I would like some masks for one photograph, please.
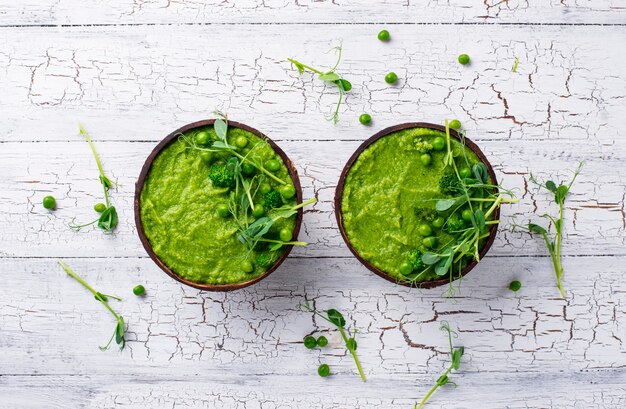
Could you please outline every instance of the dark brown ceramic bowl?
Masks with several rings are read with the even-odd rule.
[[[283,255],[265,273],[250,280],[238,283],[219,285],[203,284],[190,281],[178,275],[165,264],[159,258],[154,252],[150,243],[145,233],[140,214],[140,195],[150,168],[154,160],[163,149],[178,138],[180,134],[195,128],[213,125],[214,119],[194,122],[184,126],[169,134],[156,146],[147,158],[142,168],[135,188],[134,205],[135,222],[140,241],[152,260],[166,273],[175,280],[187,285],[201,290],[225,292],[240,289],[255,284],[268,276],[277,269],[287,257],[293,246],[287,246]],[[281,149],[269,138],[258,130],[237,122],[228,121],[229,127],[239,128],[249,132],[267,141],[276,153],[280,156],[287,167],[296,191],[296,199],[298,203],[302,203],[302,191],[297,171],[293,163]],[[297,240],[303,216],[303,209],[298,209],[293,235],[293,240]]]
[[[335,212],[338,224],[341,234],[349,249],[354,255],[365,267],[386,280],[402,285],[410,287],[423,288],[431,288],[440,286],[451,283],[449,278],[418,283],[401,282],[376,267],[360,256],[348,238],[343,225],[342,210],[342,201],[344,185],[347,174],[358,157],[367,147],[379,139],[397,131],[414,128],[426,128],[433,129],[445,132],[444,126],[427,123],[418,123],[405,123],[387,128],[377,133],[361,144],[347,162],[341,174],[335,193]],[[473,151],[487,167],[489,175],[496,186],[497,180],[495,174],[491,165],[483,153],[475,143],[464,137],[464,144]],[[481,260],[488,251],[494,242],[497,231],[497,225],[493,225],[486,243],[480,253]],[[464,276],[472,270],[478,263],[474,260],[461,272],[461,276]],[[461,139],[457,132],[450,129],[451,136],[461,141]],[[499,220],[500,210],[498,207],[494,213],[494,218]]]

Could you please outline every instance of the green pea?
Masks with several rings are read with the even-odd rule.
[[[317,343],[316,339],[312,336],[306,336],[303,341],[304,342],[304,346],[309,349],[312,349],[316,347]]]
[[[408,275],[412,273],[413,269],[412,265],[408,262],[404,262],[400,265],[399,269],[401,274],[406,275]]]
[[[442,228],[445,223],[445,219],[441,216],[436,218],[432,221],[432,226],[439,229],[440,228]]]
[[[199,155],[201,159],[204,163],[210,164],[212,162],[213,158],[213,153],[211,152],[205,151],[201,151]]]
[[[204,146],[208,144],[210,140],[209,135],[207,132],[203,131],[199,132],[195,135],[195,141],[197,145]]]
[[[512,291],[516,292],[521,289],[521,287],[522,285],[520,281],[514,280],[516,281],[512,281],[509,285],[509,289]]]
[[[469,55],[466,54],[462,54],[458,56],[458,62],[463,65],[467,65],[470,61],[470,59]]]
[[[235,141],[235,146],[237,146],[239,148],[244,148],[246,147],[248,143],[248,139],[244,136],[238,136]]]
[[[471,177],[472,171],[471,173],[471,169],[467,167],[464,167],[459,170],[459,176],[463,179]]]
[[[246,162],[242,164],[242,172],[246,175],[252,175],[255,171],[256,170],[255,166],[247,162]]]
[[[43,207],[46,209],[54,209],[56,206],[56,201],[54,197],[52,196],[45,196],[43,199]]]
[[[244,260],[241,264],[242,271],[246,273],[252,273],[254,268],[252,262],[248,260]]]
[[[462,125],[460,121],[457,119],[455,119],[449,122],[449,127],[455,130],[459,130],[460,129]]]
[[[420,235],[426,237],[432,235],[433,232],[431,226],[430,226],[427,224],[421,224],[418,229]]]
[[[366,113],[364,113],[360,115],[359,119],[360,123],[364,125],[368,125],[371,123],[372,119],[371,115]]]
[[[428,166],[431,163],[432,159],[431,155],[427,153],[425,153],[420,156],[420,161],[424,166]]]
[[[133,290],[134,295],[139,296],[145,294],[145,287],[142,285],[138,285],[134,287]]]
[[[318,375],[322,377],[327,377],[330,373],[330,369],[328,365],[326,364],[321,364],[318,368]]]
[[[378,38],[380,41],[387,42],[390,40],[390,34],[388,30],[383,30],[378,33]]]
[[[326,346],[328,343],[328,341],[326,337],[325,336],[321,336],[319,337],[318,337],[316,342],[317,344],[317,346],[322,347]]]
[[[271,160],[266,161],[265,165],[268,170],[272,172],[275,172],[279,170],[280,168],[280,163],[278,160],[274,159],[269,159]]]
[[[463,210],[461,215],[463,220],[467,221],[471,221],[473,213],[471,209],[468,208]]]
[[[280,230],[279,236],[281,241],[287,242],[291,240],[293,235],[293,233],[290,229],[286,228],[284,228]]]
[[[94,205],[94,209],[96,212],[101,213],[106,209],[106,205],[103,203],[98,203]]]
[[[259,204],[256,204],[253,209],[252,213],[255,218],[259,218],[263,216],[265,212],[263,205]]]
[[[221,204],[217,206],[217,213],[220,217],[225,218],[229,216],[230,214],[229,206],[226,204]]]
[[[434,236],[428,236],[430,237],[425,237],[423,240],[423,244],[428,248],[432,248],[436,246],[437,242],[437,238]]]
[[[268,183],[262,183],[259,188],[260,193],[264,195],[265,194],[271,191],[272,189],[271,185]]]
[[[433,149],[437,151],[440,151],[444,149],[446,145],[446,143],[443,137],[435,137],[432,142]]]
[[[285,185],[281,187],[279,191],[282,197],[286,199],[290,199],[294,197],[296,193],[296,188],[292,185]]]
[[[385,81],[389,84],[393,84],[397,82],[398,78],[397,74],[393,72],[389,72],[385,77]]]

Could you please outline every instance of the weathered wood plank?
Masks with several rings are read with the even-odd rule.
[[[296,305],[306,300],[321,309],[336,307],[359,326],[359,354],[368,377],[393,380],[394,376],[428,372],[441,367],[447,358],[446,338],[439,330],[440,321],[447,320],[458,330],[459,342],[467,347],[464,372],[530,372],[540,374],[563,372],[570,374],[591,369],[626,368],[624,285],[624,257],[567,257],[570,266],[565,279],[567,302],[558,297],[551,268],[544,258],[487,257],[463,282],[454,299],[441,298],[447,288],[427,290],[410,289],[389,283],[366,270],[354,259],[312,259],[290,258],[274,274],[253,287],[227,294],[202,292],[179,285],[146,259],[67,259],[67,263],[100,291],[125,297],[125,301],[112,303],[126,319],[128,326],[128,349],[120,353],[114,349],[107,352],[97,351],[115,326],[111,316],[82,286],[66,275],[53,259],[4,259],[0,325],[0,347],[12,359],[0,361],[0,374],[142,375],[147,377],[188,372],[210,374],[231,372],[235,374],[308,375],[320,362],[329,362],[342,378],[354,373],[353,363],[342,348],[339,335],[308,313],[298,311]],[[307,351],[301,343],[302,337],[310,333],[329,335],[330,346],[320,351]],[[133,296],[130,289],[142,282],[148,290],[145,299]],[[523,288],[516,294],[506,288],[512,279],[522,280]]]
[[[256,127],[277,139],[360,140],[387,126],[414,120],[442,122],[445,117],[462,119],[470,137],[480,140],[520,140],[532,144],[544,140],[574,142],[607,154],[624,149],[621,121],[626,115],[626,75],[622,68],[626,50],[612,45],[626,41],[626,27],[416,26],[393,25],[396,40],[386,45],[377,41],[372,26],[307,26],[306,31],[294,26],[236,26],[224,27],[107,27],[4,29],[5,40],[0,48],[0,71],[6,79],[0,109],[4,113],[0,128],[0,141],[73,140],[76,120],[86,121],[97,140],[157,140],[183,124],[206,117],[216,108],[228,111],[232,117]],[[326,68],[334,63],[334,55],[325,53],[343,37],[344,55],[340,71],[355,84],[342,107],[341,120],[336,126],[324,120],[324,115],[335,105],[337,94],[307,74],[301,78],[285,59],[291,56]],[[399,86],[389,87],[382,79],[392,69],[400,76]],[[372,127],[361,127],[357,117],[364,111],[372,113],[374,120]],[[469,52],[474,62],[465,68],[455,61],[460,52]],[[510,72],[516,56],[520,60],[516,73]]]
[[[623,24],[626,20],[626,9],[619,0],[572,1],[568,0],[495,0],[474,1],[470,0],[400,1],[376,0],[361,1],[355,0],[248,0],[226,1],[212,0],[206,1],[134,0],[115,0],[104,2],[92,2],[88,5],[78,0],[22,0],[17,2],[0,4],[0,20],[3,25],[98,24],[167,24],[190,23],[208,24],[233,23],[368,23],[383,24],[389,22],[418,23],[490,23],[571,24],[582,23]]]

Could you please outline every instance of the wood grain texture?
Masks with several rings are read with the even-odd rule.
[[[621,0],[389,0],[216,0],[198,1],[162,0],[127,0],[93,1],[86,4],[78,0],[22,0],[18,2],[0,4],[1,25],[116,24],[167,24],[190,23],[208,24],[239,23],[306,23],[310,24],[363,23],[385,24],[391,22],[416,23],[448,23],[491,24],[495,23],[568,24],[580,23],[611,24],[622,24],[626,22],[626,8]]]
[[[458,388],[443,388],[434,397],[431,408],[622,408],[626,406],[626,297],[625,134],[622,127],[625,108],[626,10],[617,0],[575,1],[367,1],[126,1],[96,2],[88,9],[74,0],[28,1],[0,5],[0,175],[0,408],[68,407],[409,408],[424,395],[449,360],[440,322],[447,319],[459,332],[458,342],[466,347],[461,373],[453,375]],[[166,134],[188,122],[209,117],[214,108],[226,109],[235,120],[251,125],[276,140],[297,165],[306,199],[315,195],[320,201],[305,213],[301,239],[310,241],[262,283],[230,294],[209,294],[181,286],[159,270],[143,252],[132,221],[132,191],[145,157]],[[517,189],[521,203],[503,208],[503,224],[490,254],[465,278],[454,299],[444,298],[442,289],[406,289],[376,277],[351,257],[337,230],[331,202],[342,165],[363,140],[387,126],[410,121],[440,122],[457,116],[490,160],[504,186]],[[531,186],[529,172],[565,178],[581,159],[588,162],[567,203],[564,256],[566,301],[559,299],[546,249],[536,239],[510,230],[512,224],[552,209],[548,197]],[[77,132],[76,121],[83,121],[96,141],[106,168],[121,184],[111,195],[122,219],[115,234],[106,236],[93,228],[74,233],[65,225],[74,218],[88,221],[101,194],[93,157]],[[343,38],[344,58],[339,70],[354,83],[337,126],[323,120],[337,96],[307,74],[300,78],[286,61],[287,56],[330,67],[334,55],[324,53]],[[106,310],[55,264],[60,257],[101,291],[122,295],[125,302],[115,304],[128,322],[128,348],[122,352],[97,350],[115,327]],[[361,384],[336,332],[295,307],[306,299],[320,308],[339,307],[360,330],[358,351],[369,382]],[[323,350],[306,351],[300,340],[306,334],[327,335],[331,344]],[[412,23],[388,25],[394,40],[386,45],[375,40],[381,22]],[[48,213],[39,203],[47,193],[57,197],[59,209]],[[334,376],[322,380],[314,372],[321,362],[330,364]],[[397,87],[386,86],[382,77],[393,69],[402,79]],[[366,110],[375,118],[371,128],[358,125],[358,115]],[[130,289],[139,282],[147,285],[147,298],[133,297]],[[472,65],[463,68],[454,61],[461,51],[472,55]],[[513,294],[506,287],[513,278],[523,281],[522,291]],[[510,71],[516,56],[520,62],[516,74]]]

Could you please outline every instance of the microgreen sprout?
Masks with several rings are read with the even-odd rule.
[[[514,72],[515,73],[517,69],[519,62],[518,58],[516,56],[513,67],[512,68],[512,72]]]
[[[584,161],[579,163],[570,182],[563,182],[558,185],[552,180],[548,180],[544,182],[539,181],[531,174],[530,180],[541,188],[545,189],[554,195],[554,201],[559,207],[558,218],[544,213],[541,217],[550,221],[556,231],[553,236],[549,231],[549,227],[547,229],[537,224],[530,223],[526,226],[515,225],[515,227],[519,227],[532,233],[540,235],[546,244],[552,261],[555,273],[557,286],[562,297],[565,298],[565,293],[562,284],[562,279],[564,271],[561,258],[564,209],[564,203],[577,177],[580,173],[584,165]]]
[[[440,328],[442,331],[447,332],[449,343],[451,359],[452,361],[450,365],[443,374],[439,377],[434,385],[420,403],[415,405],[414,408],[418,409],[422,408],[437,389],[442,386],[449,384],[456,386],[455,382],[450,381],[448,376],[452,370],[458,371],[460,364],[460,360],[464,353],[464,347],[454,348],[452,343],[453,333],[456,338],[456,334],[451,330],[449,325],[446,321],[442,321]]]
[[[68,225],[72,228],[79,229],[97,223],[97,226],[106,233],[110,233],[114,230],[118,223],[118,215],[115,207],[110,203],[109,196],[109,191],[111,187],[115,186],[115,183],[110,180],[104,173],[100,158],[89,135],[80,122],[79,125],[79,129],[80,133],[87,141],[91,149],[97,165],[99,173],[99,179],[103,188],[105,204],[99,217],[93,221],[88,223],[78,225],[73,222]]]
[[[513,203],[518,201],[511,192],[491,183],[487,167],[481,162],[471,165],[463,149],[462,157],[455,159],[456,151],[452,148],[449,122],[445,120],[446,133],[444,163],[448,172],[440,179],[440,191],[448,197],[436,200],[435,205],[436,213],[448,216],[442,227],[452,238],[449,242],[442,243],[435,249],[426,252],[421,255],[421,263],[409,263],[420,268],[405,267],[409,274],[403,274],[407,282],[418,282],[427,272],[434,272],[437,276],[450,278],[451,284],[449,292],[453,294],[452,281],[455,274],[460,278],[463,269],[469,260],[480,261],[481,246],[490,235],[491,226],[499,224],[499,220],[494,220],[493,213],[504,203]],[[422,240],[426,247],[433,247],[438,244],[435,237],[426,237]],[[464,166],[459,168],[457,161]]]
[[[356,326],[352,334],[346,328],[346,321],[342,314],[336,309],[328,309],[325,314],[323,314],[313,308],[307,303],[303,304],[300,304],[299,307],[315,314],[335,326],[339,331],[346,348],[352,356],[355,362],[357,369],[362,380],[364,383],[366,379],[359,360],[356,353],[357,347],[356,337],[357,333]]]
[[[214,130],[218,139],[209,145],[208,140],[200,146],[197,142],[196,138],[180,135],[180,139],[186,144],[188,148],[198,150],[202,153],[225,153],[232,156],[219,169],[212,165],[210,177],[214,185],[230,189],[228,205],[218,208],[219,214],[223,217],[232,216],[238,230],[237,237],[241,243],[246,244],[250,252],[255,249],[258,243],[263,242],[271,244],[269,249],[272,253],[287,245],[306,246],[307,242],[287,240],[278,240],[264,237],[278,220],[288,218],[297,213],[300,208],[316,202],[316,198],[294,205],[286,204],[282,205],[282,198],[291,198],[296,195],[295,188],[274,174],[281,166],[280,162],[274,159],[268,160],[264,163],[251,157],[250,153],[257,145],[253,146],[247,154],[243,155],[237,151],[238,147],[230,144],[227,139],[228,127],[228,116],[221,112],[215,111],[217,118],[214,122]],[[282,185],[281,193],[274,191],[263,192],[262,185],[267,185],[268,178]],[[251,177],[247,177],[244,167],[249,165],[261,172]],[[263,193],[266,203],[265,207],[259,203],[255,203],[254,198],[259,192]],[[286,231],[279,238],[287,236],[291,239],[292,231]],[[271,194],[274,198],[270,206],[267,194]],[[243,141],[239,141],[239,146],[244,146]],[[257,219],[251,222],[252,217]]]
[[[352,88],[352,84],[347,80],[341,77],[336,71],[337,68],[341,60],[342,50],[342,44],[330,50],[336,50],[338,55],[336,64],[329,70],[325,72],[302,63],[294,59],[290,58],[287,60],[295,66],[301,76],[305,71],[309,71],[318,75],[318,79],[323,81],[327,84],[331,84],[337,88],[339,92],[339,99],[333,112],[326,118],[334,123],[338,122],[339,116],[339,111],[345,92],[349,92]]]
[[[92,293],[95,299],[103,304],[111,313],[116,320],[116,326],[113,334],[106,345],[98,347],[103,351],[109,349],[114,338],[116,342],[120,347],[120,350],[123,350],[125,345],[125,325],[123,317],[113,310],[108,303],[108,299],[111,298],[118,300],[122,300],[119,298],[101,293],[95,290],[79,276],[74,272],[62,261],[58,260],[59,265],[63,268],[65,272],[76,280]]]

